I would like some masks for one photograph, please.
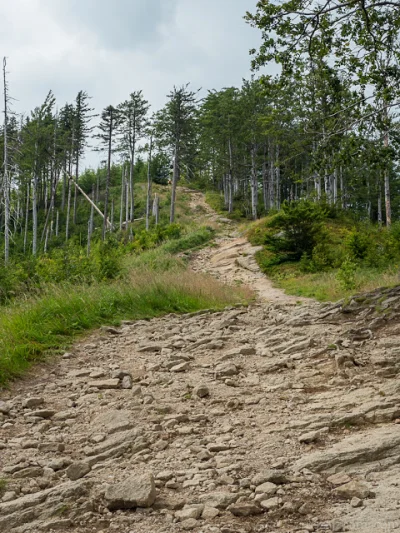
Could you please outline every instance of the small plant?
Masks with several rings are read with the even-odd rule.
[[[6,479],[2,478],[0,478],[0,496],[5,493],[7,486],[8,483]]]
[[[341,286],[344,290],[354,290],[356,287],[356,277],[357,267],[356,262],[352,261],[350,257],[347,257],[338,271],[336,277],[339,282]]]

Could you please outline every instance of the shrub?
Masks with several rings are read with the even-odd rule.
[[[337,278],[341,286],[345,290],[354,290],[356,287],[356,280],[355,278],[357,270],[357,264],[349,257],[347,257],[341,266],[337,273]]]
[[[307,201],[301,201],[289,203],[285,202],[282,206],[282,210],[269,221],[268,227],[275,229],[275,234],[271,235],[266,234],[266,242],[267,246],[271,251],[288,253],[292,260],[300,260],[304,253],[311,255],[314,248],[323,237],[326,232],[323,226],[323,221],[327,218],[327,214],[323,208],[317,204]]]
[[[362,260],[366,257],[371,244],[370,234],[369,236],[366,232],[361,232],[354,229],[346,239],[346,245],[350,252],[353,257],[358,260]]]

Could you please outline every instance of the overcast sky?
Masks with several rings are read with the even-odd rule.
[[[155,111],[165,104],[167,94],[173,86],[190,82],[193,89],[214,89],[241,84],[241,79],[250,77],[250,62],[249,49],[260,44],[260,32],[250,27],[242,18],[247,11],[255,11],[256,0],[17,0],[0,0],[0,54],[7,57],[9,76],[10,94],[15,98],[14,109],[18,112],[28,112],[42,102],[50,89],[54,92],[59,107],[74,100],[79,90],[86,90],[93,98],[92,103],[98,112],[109,104],[116,105],[127,98],[130,92],[141,89]],[[98,155],[88,155],[87,163],[94,164]]]

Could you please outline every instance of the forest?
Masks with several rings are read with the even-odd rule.
[[[93,283],[120,277],[121,257],[150,249],[188,232],[179,207],[179,184],[202,190],[213,207],[233,219],[256,222],[249,230],[249,238],[265,247],[258,259],[264,271],[279,278],[296,263],[300,272],[313,273],[343,268],[346,289],[355,289],[354,272],[360,263],[369,268],[394,268],[400,260],[399,119],[399,54],[400,5],[394,1],[308,3],[304,0],[260,1],[243,19],[263,36],[261,47],[250,51],[251,74],[240,86],[204,91],[188,84],[170,88],[164,108],[153,111],[142,90],[136,87],[126,100],[96,111],[91,104],[91,96],[83,89],[78,92],[74,101],[60,106],[51,90],[37,107],[22,117],[13,111],[13,87],[9,80],[8,64],[13,58],[3,59],[3,122],[0,132],[2,163],[0,170],[0,227],[1,249],[0,298],[3,303],[29,293],[35,294],[47,283],[76,282]],[[301,236],[305,244],[301,249],[288,238],[278,239],[279,231],[308,220],[313,230]],[[83,162],[88,150],[101,151],[103,162],[98,169],[85,168]]]

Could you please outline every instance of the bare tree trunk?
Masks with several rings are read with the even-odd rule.
[[[178,151],[178,146],[176,143],[175,148],[174,159],[173,170],[173,174],[171,194],[171,200],[170,219],[170,223],[173,223],[175,218],[175,208],[176,194],[176,190],[178,179],[179,166],[178,157],[179,152]]]
[[[123,162],[122,167],[121,188],[120,208],[120,212],[119,229],[121,232],[122,228],[123,221],[124,203],[125,181],[125,165]]]
[[[27,242],[28,228],[29,220],[29,216],[30,196],[30,182],[28,182],[27,186],[26,205],[25,220],[24,241],[24,255],[26,254]]]
[[[228,212],[231,213],[233,212],[233,158],[233,154],[231,141],[230,137],[228,142],[229,156],[229,165],[228,186]]]
[[[338,199],[338,172],[337,168],[334,169],[333,178],[333,201],[335,206],[337,205]]]
[[[61,202],[61,209],[64,213],[65,207],[66,189],[66,179],[67,181],[66,172],[66,168],[64,168],[62,185]]]
[[[71,180],[68,180],[68,185],[67,204],[66,223],[66,234],[65,232],[66,238],[66,242],[68,242],[69,236],[69,223],[70,219],[71,199],[71,192],[72,194],[71,187]]]
[[[263,200],[265,213],[268,213],[269,208],[268,193],[268,180],[267,159],[267,143],[264,143],[263,164],[262,169],[262,173],[263,195]]]
[[[271,140],[269,140],[269,163],[270,161],[269,170],[269,202],[270,208],[276,208],[275,189],[275,165],[274,146]]]
[[[157,226],[159,223],[159,198],[157,194],[156,193],[154,197],[152,213],[155,218],[155,225]]]
[[[90,256],[91,248],[91,238],[93,233],[94,225],[94,202],[92,202],[91,205],[90,217],[88,223],[88,235],[87,252],[87,256]],[[93,188],[92,193],[92,198],[94,201],[95,195],[94,186]]]
[[[276,189],[276,205],[277,209],[280,209],[281,203],[281,197],[280,184],[281,186],[280,179],[280,166],[279,161],[280,153],[280,149],[279,145],[276,145],[275,156],[276,157],[275,164]]]
[[[113,116],[111,115],[108,134],[109,135],[108,142],[108,151],[107,172],[106,185],[105,196],[104,215],[102,235],[102,239],[104,240],[106,235],[107,227],[108,208],[109,198],[109,193],[111,177],[111,166],[112,144],[112,137],[114,125]]]
[[[111,232],[113,231],[114,227],[114,199],[112,199],[111,204],[110,224],[110,228]]]
[[[135,148],[136,142],[135,133],[133,135],[132,143],[130,153],[130,173],[129,177],[130,199],[130,219],[133,223],[134,219],[135,203],[134,192],[134,174],[135,152]],[[136,124],[134,124],[134,129],[136,128]]]
[[[378,223],[381,228],[383,220],[382,213],[382,189],[381,184],[379,179],[378,184],[379,191],[378,196]]]
[[[257,144],[254,143],[251,150],[252,169],[251,170],[251,194],[252,216],[253,220],[257,219],[258,195],[257,165]]]
[[[57,238],[59,234],[59,212],[57,209],[56,216],[56,227],[55,234]]]
[[[387,167],[387,163],[385,163],[384,178],[384,188],[385,202],[386,222],[386,226],[390,227],[392,222],[391,211],[390,185],[390,179],[389,170]],[[387,149],[389,146],[389,132],[387,128],[384,135],[384,147]],[[384,118],[387,122],[388,116],[388,111],[386,103],[384,109]]]
[[[8,150],[8,87],[6,77],[6,58],[3,58],[3,71],[4,93],[4,126],[3,130],[4,140],[4,172],[3,183],[4,205],[5,206],[4,217],[5,250],[5,264],[7,265],[9,258],[9,248],[10,230],[9,226],[10,220],[10,194],[9,173]]]
[[[151,136],[150,140],[150,144],[148,164],[147,181],[147,188],[146,211],[146,230],[149,230],[150,220],[150,207],[152,192],[151,166],[152,158],[152,148],[153,140]]]

